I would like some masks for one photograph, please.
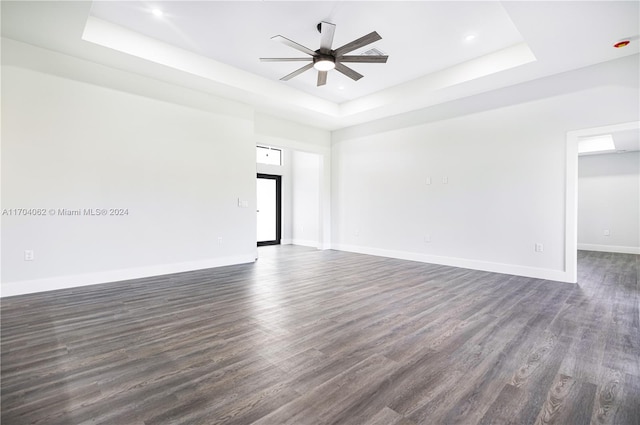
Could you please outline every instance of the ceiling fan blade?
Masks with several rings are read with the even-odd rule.
[[[328,73],[327,71],[319,71],[318,73],[317,86],[321,86],[325,85],[327,81],[327,77]]]
[[[280,80],[285,81],[287,81],[296,76],[312,68],[313,68],[313,63],[310,63],[306,65],[287,75],[281,78]]]
[[[354,56],[347,56],[337,57],[336,60],[340,62],[349,62],[370,63],[386,63],[389,56],[373,55],[356,55]]]
[[[298,61],[310,61],[314,58],[309,57],[307,58],[259,58],[261,62],[269,62]]]
[[[320,52],[324,54],[330,54],[334,36],[336,26],[334,24],[322,21],[320,24],[321,37],[320,46]]]
[[[347,53],[362,47],[379,40],[382,38],[376,31],[374,31],[366,35],[342,46],[335,50],[335,56],[341,56]]]
[[[271,40],[277,41],[300,51],[304,53],[308,54],[312,56],[316,55],[316,52],[291,40],[279,35],[272,37]]]
[[[336,62],[335,70],[340,72],[350,78],[356,81],[363,77],[364,76],[360,74],[354,70],[338,62]]]

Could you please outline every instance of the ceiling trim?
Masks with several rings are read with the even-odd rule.
[[[515,45],[418,78],[408,82],[356,99],[340,104],[340,116],[345,117],[373,110],[391,103],[395,104],[402,102],[402,110],[396,112],[400,113],[425,107],[432,105],[434,97],[425,95],[434,92],[536,61],[536,57],[526,43],[520,43]]]
[[[430,93],[536,61],[536,58],[525,42],[465,62],[387,89],[356,99],[339,104],[291,88],[287,86],[157,40],[89,15],[82,36],[83,40],[169,67],[253,94],[258,93],[264,98],[275,99],[280,103],[318,113],[330,118],[343,119],[365,114],[365,121],[387,116],[391,106],[394,113],[401,113],[432,105],[436,97],[425,95]]]
[[[299,91],[267,79],[154,39],[89,15],[82,36],[83,40],[166,66],[247,92],[254,93],[260,93],[261,97],[270,98],[332,117],[339,117],[339,108],[337,104]]]
[[[196,53],[201,50],[190,51],[100,19],[91,13],[92,3],[88,1],[54,2],[2,1],[2,34],[3,40],[12,40],[149,79],[149,86],[156,81],[197,92],[201,103],[210,98],[214,107],[229,99],[243,108],[326,130],[337,131],[363,125],[378,127],[376,121],[397,122],[401,116],[418,117],[440,105],[459,106],[462,100],[491,93],[483,98],[492,104],[503,89],[566,72],[631,57],[625,64],[635,69],[640,43],[634,42],[624,49],[614,49],[611,43],[623,37],[634,38],[638,27],[638,2],[613,2],[605,1],[583,2],[500,2],[525,42],[469,61],[437,69],[431,73],[359,98],[336,103],[277,80],[278,76],[263,77]],[[81,78],[98,79],[105,87],[117,85],[103,75]],[[609,75],[609,84],[634,84],[638,75],[629,80],[617,80]],[[61,69],[59,73],[78,74],[79,70]],[[544,87],[544,92],[555,92],[555,87]],[[317,37],[314,28],[309,30],[310,36]],[[134,91],[154,96],[136,87]],[[591,21],[600,24],[592,28]],[[7,56],[3,50],[3,65]]]

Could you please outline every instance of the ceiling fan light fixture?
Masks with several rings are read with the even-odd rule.
[[[314,64],[313,66],[316,70],[321,71],[327,71],[331,70],[335,68],[335,62],[333,58],[327,57],[320,57],[316,59],[314,59]]]

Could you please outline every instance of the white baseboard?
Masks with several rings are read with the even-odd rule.
[[[569,274],[565,271],[559,270],[545,269],[532,267],[491,262],[452,257],[437,256],[426,254],[402,251],[388,250],[383,249],[359,246],[339,244],[334,244],[332,249],[377,256],[442,265],[499,273],[550,280],[565,282],[572,282]]]
[[[620,246],[603,245],[595,244],[584,244],[578,243],[578,250],[592,251],[605,252],[618,253],[631,254],[635,254],[640,255],[640,247]]]
[[[212,268],[254,262],[255,254],[244,256],[224,257],[208,260],[168,264],[137,268],[113,270],[101,272],[21,281],[3,282],[0,286],[0,297],[5,297],[112,282]],[[330,249],[414,261],[500,273],[567,282],[570,281],[566,272],[558,270],[543,269],[531,267],[449,257],[435,256],[426,254],[341,244],[333,244]],[[578,249],[597,251],[640,254],[640,249],[632,247],[614,247],[601,245],[579,244]],[[319,248],[318,241],[290,240],[292,244]],[[323,245],[320,249],[329,249]]]
[[[321,243],[317,241],[313,241],[294,239],[282,239],[281,242],[282,245],[292,245],[290,244],[296,245],[307,246],[317,248],[321,250],[328,250],[333,248],[330,243]]]
[[[318,248],[320,247],[320,243],[318,241],[308,240],[297,239],[293,239],[292,242],[293,245],[304,246],[309,247]]]
[[[224,257],[206,260],[168,264],[136,268],[112,270],[108,271],[93,273],[21,281],[3,282],[0,286],[0,297],[5,297],[76,287],[134,279],[212,268],[245,263],[251,263],[255,261],[255,255],[251,254],[243,256]]]

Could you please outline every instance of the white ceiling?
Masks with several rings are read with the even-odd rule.
[[[314,50],[319,47],[320,35],[316,27],[321,20],[337,24],[333,45],[334,49],[375,30],[384,38],[351,54],[360,54],[374,47],[390,55],[387,64],[346,64],[366,76],[356,82],[337,72],[331,72],[326,86],[316,88],[316,72],[309,71],[283,84],[337,103],[358,98],[523,42],[522,37],[499,2],[408,2],[400,4],[396,2],[212,2],[164,2],[153,5],[165,12],[161,18],[153,16],[151,4],[135,2],[94,2],[91,15],[167,43],[276,81],[306,63],[260,63],[258,57],[304,57],[305,55],[287,46],[270,40],[274,35],[282,35]],[[469,34],[477,37],[471,41],[464,40]]]
[[[139,74],[148,74],[159,79],[254,105],[257,109],[323,128],[332,130],[431,106],[634,54],[639,52],[640,10],[638,1],[550,1],[465,2],[453,1],[294,1],[290,2],[268,1],[158,1],[44,2],[3,0],[2,5],[2,36]],[[374,30],[382,36],[381,40],[355,53],[374,47],[389,55],[388,64],[351,64],[364,78],[355,82],[334,71],[330,72],[327,86],[316,87],[313,69],[285,83],[278,79],[300,66],[295,63],[260,63],[258,57],[303,56],[295,50],[270,40],[273,35],[282,35],[314,50],[318,48],[319,35],[315,27],[322,19],[336,24],[335,48]],[[614,42],[631,38],[632,43],[624,49],[613,49]],[[155,7],[162,9],[165,14],[160,19],[149,12]],[[474,41],[465,41],[466,35],[475,35]]]

